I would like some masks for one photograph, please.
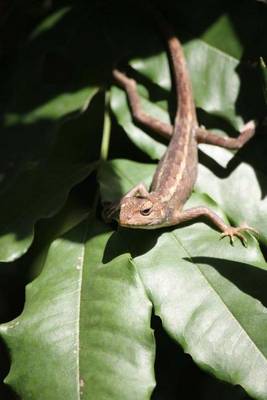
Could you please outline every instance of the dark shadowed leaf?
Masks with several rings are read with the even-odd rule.
[[[74,119],[59,125],[54,133],[55,139],[44,151],[43,147],[39,151],[44,154],[30,154],[34,159],[25,158],[10,166],[11,171],[2,171],[2,188],[0,195],[1,214],[0,219],[0,257],[1,261],[9,261],[18,257],[27,250],[32,241],[34,224],[37,220],[53,215],[64,203],[71,188],[86,177],[94,167],[94,163],[99,155],[99,143],[101,139],[101,112],[97,114],[100,121],[96,124],[95,115],[98,106],[94,103],[85,113],[77,114]],[[17,124],[14,129],[18,130]]]
[[[62,206],[70,189],[78,182],[85,178],[92,169],[91,162],[99,158],[99,143],[101,139],[101,126],[103,115],[103,102],[90,113],[84,112],[106,78],[104,71],[109,69],[110,59],[104,56],[103,45],[106,41],[101,24],[97,20],[97,4],[87,7],[80,3],[74,7],[71,6],[60,8],[43,20],[31,35],[21,50],[20,57],[15,70],[9,79],[9,98],[4,102],[5,112],[2,121],[0,144],[0,204],[2,212],[0,219],[0,261],[11,261],[23,254],[32,242],[34,224],[38,219],[50,216]],[[83,51],[81,43],[86,43],[87,51]],[[101,73],[97,67],[102,64]],[[73,119],[73,123],[65,122]]]

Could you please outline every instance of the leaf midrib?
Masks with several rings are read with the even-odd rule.
[[[83,273],[85,257],[85,251],[86,239],[88,235],[89,225],[89,221],[90,215],[87,220],[86,227],[84,230],[84,233],[82,237],[82,250],[78,260],[80,268],[80,271],[78,283],[78,290],[77,313],[77,325],[76,336],[77,334],[76,341],[76,357],[77,377],[76,383],[77,385],[77,399],[81,399],[80,382],[81,377],[80,370],[80,331],[81,309],[81,298]],[[77,269],[77,264],[76,267]]]

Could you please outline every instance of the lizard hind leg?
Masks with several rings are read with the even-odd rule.
[[[173,129],[172,125],[168,124],[153,117],[145,113],[142,109],[141,104],[140,97],[137,91],[136,81],[130,78],[122,72],[116,69],[114,69],[112,73],[115,80],[122,88],[126,91],[132,112],[133,117],[136,121],[149,128],[155,132],[168,139],[170,139],[172,135]]]
[[[245,124],[238,137],[237,138],[223,137],[217,135],[209,131],[202,127],[199,127],[196,132],[196,135],[198,143],[205,143],[229,149],[239,149],[245,145],[254,135],[256,131],[256,125],[255,121],[250,121]]]

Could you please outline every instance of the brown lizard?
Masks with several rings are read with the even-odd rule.
[[[110,208],[109,217],[115,217],[115,213],[119,210],[118,224],[124,227],[147,229],[152,229],[176,225],[200,217],[207,217],[222,232],[221,237],[228,236],[233,244],[233,237],[237,236],[245,245],[246,241],[241,232],[246,231],[257,232],[252,228],[246,225],[238,227],[230,227],[215,213],[205,206],[201,206],[183,210],[183,206],[193,190],[197,175],[198,156],[197,143],[207,143],[231,149],[239,149],[255,134],[255,124],[252,120],[246,124],[237,138],[220,137],[199,126],[197,119],[191,84],[181,44],[172,29],[162,16],[156,14],[156,18],[165,37],[167,43],[172,66],[174,79],[178,100],[177,109],[174,126],[162,122],[146,114],[142,109],[136,87],[136,82],[117,69],[113,69],[113,76],[116,82],[126,91],[134,119],[138,122],[152,129],[170,140],[168,147],[155,172],[149,192],[142,182],[128,192],[115,206]]]

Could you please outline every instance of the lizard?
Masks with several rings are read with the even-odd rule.
[[[145,113],[142,109],[140,100],[137,90],[136,81],[130,78],[124,73],[116,68],[112,72],[113,77],[117,84],[126,91],[132,114],[134,120],[158,133],[164,137],[170,140],[166,151],[156,169],[149,192],[144,184],[140,183],[123,196],[119,202],[109,208],[108,218],[117,219],[120,226],[137,229],[153,229],[177,225],[201,217],[208,218],[221,232],[221,237],[228,236],[232,245],[234,237],[238,237],[245,246],[246,240],[242,232],[247,231],[258,233],[255,229],[246,225],[235,227],[227,225],[216,213],[206,206],[200,206],[187,209],[182,208],[192,192],[197,177],[198,155],[197,143],[208,143],[230,149],[239,149],[255,134],[256,124],[253,120],[245,124],[238,137],[234,138],[226,137],[221,137],[207,130],[198,124],[191,82],[181,43],[175,34],[173,29],[163,16],[154,12],[158,24],[166,41],[173,74],[173,78],[177,96],[177,107],[174,125],[165,123]]]

